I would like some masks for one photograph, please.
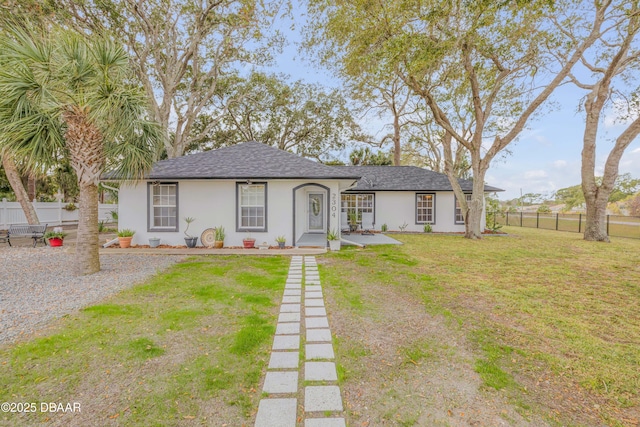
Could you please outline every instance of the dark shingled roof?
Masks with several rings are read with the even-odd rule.
[[[154,164],[147,178],[151,179],[287,179],[357,179],[361,176],[351,170],[329,166],[302,157],[258,142],[247,142],[235,145],[161,161]]]
[[[354,175],[361,176],[355,188],[348,190],[352,192],[363,191],[453,191],[451,184],[445,174],[413,166],[340,166],[339,168],[349,172]],[[472,191],[472,180],[459,180],[461,187],[463,191]],[[485,185],[485,192],[505,191],[491,186]]]

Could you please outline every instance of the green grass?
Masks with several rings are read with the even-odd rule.
[[[610,244],[585,242],[580,234],[505,226],[510,237],[492,236],[475,242],[456,236],[412,234],[394,236],[406,243],[400,247],[369,247],[364,250],[351,249],[330,255],[322,272],[339,308],[358,318],[375,319],[382,307],[368,293],[368,287],[392,286],[408,298],[421,301],[428,313],[442,317],[450,327],[463,332],[474,349],[473,369],[479,374],[485,389],[506,391],[514,404],[524,412],[532,410],[531,399],[524,387],[541,376],[551,375],[551,381],[559,387],[570,389],[577,384],[584,396],[593,396],[593,400],[583,402],[590,407],[599,402],[599,415],[609,425],[624,425],[622,409],[640,407],[640,276],[638,260],[640,240],[613,238]],[[343,366],[344,382],[352,381],[367,355],[357,351],[357,340],[343,339],[336,342],[338,360]],[[397,351],[406,360],[420,359],[426,361],[434,355],[448,354],[446,348],[426,345],[415,348],[406,345]],[[404,363],[395,373],[410,372],[412,363]],[[537,396],[543,402],[554,396]]]
[[[289,259],[277,257],[261,258],[239,257],[202,257],[178,264],[166,272],[100,303],[60,320],[49,336],[0,348],[0,394],[0,401],[56,402],[77,401],[82,403],[82,414],[73,415],[76,424],[107,425],[117,421],[117,425],[182,425],[189,419],[203,425],[225,419],[230,426],[248,419],[257,406],[260,396],[256,390],[265,369],[277,318],[277,308],[285,282]],[[18,417],[14,414],[0,414],[0,425],[42,424],[50,414],[36,413]]]

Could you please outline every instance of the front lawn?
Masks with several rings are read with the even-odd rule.
[[[0,424],[20,426],[48,422],[59,425],[97,426],[116,425],[218,425],[241,426],[255,411],[260,398],[259,384],[268,358],[289,261],[283,257],[256,258],[242,257],[203,257],[174,266],[167,272],[101,303],[64,318],[54,325],[54,331],[48,336],[0,349],[0,402],[36,403],[36,413],[0,413]],[[81,412],[43,412],[41,404],[53,403],[79,403]]]
[[[364,250],[347,250],[321,259],[337,337],[338,358],[351,424],[428,425],[477,423],[488,426],[506,420],[513,425],[588,425],[638,426],[640,415],[640,240],[614,238],[611,244],[584,242],[578,234],[508,227],[509,236],[492,236],[476,242],[457,237],[432,234],[394,236],[406,243],[401,247],[369,247]]]

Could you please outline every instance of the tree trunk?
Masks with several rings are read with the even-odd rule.
[[[610,241],[608,236],[606,224],[606,212],[607,200],[597,200],[600,198],[596,198],[592,203],[586,203],[587,208],[586,211],[586,219],[584,235],[584,240],[591,241],[609,242]]]
[[[396,114],[394,117],[394,121],[393,125],[394,129],[393,141],[394,145],[394,157],[393,161],[395,166],[401,166],[401,128],[398,115]]]
[[[484,176],[486,171],[483,170],[479,170],[474,172],[472,198],[468,205],[468,211],[465,220],[465,237],[471,239],[482,239],[482,218],[484,203]]]
[[[31,202],[25,189],[16,165],[11,154],[6,149],[2,156],[2,164],[9,182],[16,196],[17,200],[20,204],[26,217],[28,224],[33,225],[40,223],[36,212]]]
[[[62,114],[67,127],[65,134],[66,145],[69,151],[71,165],[76,173],[79,189],[79,217],[76,248],[76,273],[83,275],[95,273],[100,271],[98,225],[98,186],[99,178],[104,166],[105,159],[102,134],[96,126],[88,119],[89,111],[88,107],[72,107]]]
[[[100,271],[99,248],[98,221],[99,216],[98,211],[98,187],[94,184],[80,184],[79,201],[79,220],[77,232],[76,255],[76,270],[77,274],[82,275],[92,274]]]
[[[467,203],[465,194],[461,188],[455,170],[455,166],[452,151],[452,138],[450,133],[446,132],[445,133],[442,143],[445,162],[445,172],[453,189],[462,213],[465,223],[465,238],[477,240],[482,238],[482,232],[481,225],[484,201],[484,176],[487,168],[483,168],[478,164],[474,164],[474,177],[472,199],[469,203]],[[476,173],[479,178],[476,180]]]
[[[34,201],[36,200],[37,192],[36,176],[32,173],[29,173],[27,179],[27,189],[28,197],[30,201]]]

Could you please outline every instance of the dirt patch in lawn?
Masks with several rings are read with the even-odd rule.
[[[342,386],[349,419],[353,426],[405,425],[498,426],[503,425],[542,426],[547,424],[539,418],[525,419],[503,394],[483,389],[481,379],[474,369],[475,358],[461,330],[441,315],[433,316],[427,313],[422,303],[399,286],[360,281],[355,273],[350,280],[350,293],[360,289],[360,308],[349,307],[345,302],[340,288],[324,286],[332,330],[336,338],[337,358],[342,374]],[[329,269],[335,260],[323,259],[323,264]]]
[[[424,284],[398,277],[386,279],[384,267],[370,266],[366,259],[348,260],[327,257],[321,259],[323,275],[327,276],[324,286],[332,331],[335,335],[336,356],[349,424],[355,426],[531,426],[564,425],[569,418],[569,425],[604,425],[597,411],[600,402],[576,384],[543,371],[534,373],[517,371],[519,376],[499,370],[503,365],[517,365],[524,356],[515,352],[507,354],[506,359],[495,365],[484,349],[482,339],[475,340],[471,331],[480,325],[466,323],[446,311],[434,314],[433,305],[425,300],[425,293],[418,291]],[[480,310],[478,306],[483,301],[472,301],[480,317],[492,312],[490,304]],[[349,263],[350,276],[346,278],[338,272],[344,268],[343,262]],[[486,385],[496,378],[505,382],[495,388]],[[487,366],[488,380],[479,374]],[[363,251],[357,256],[368,257]]]

